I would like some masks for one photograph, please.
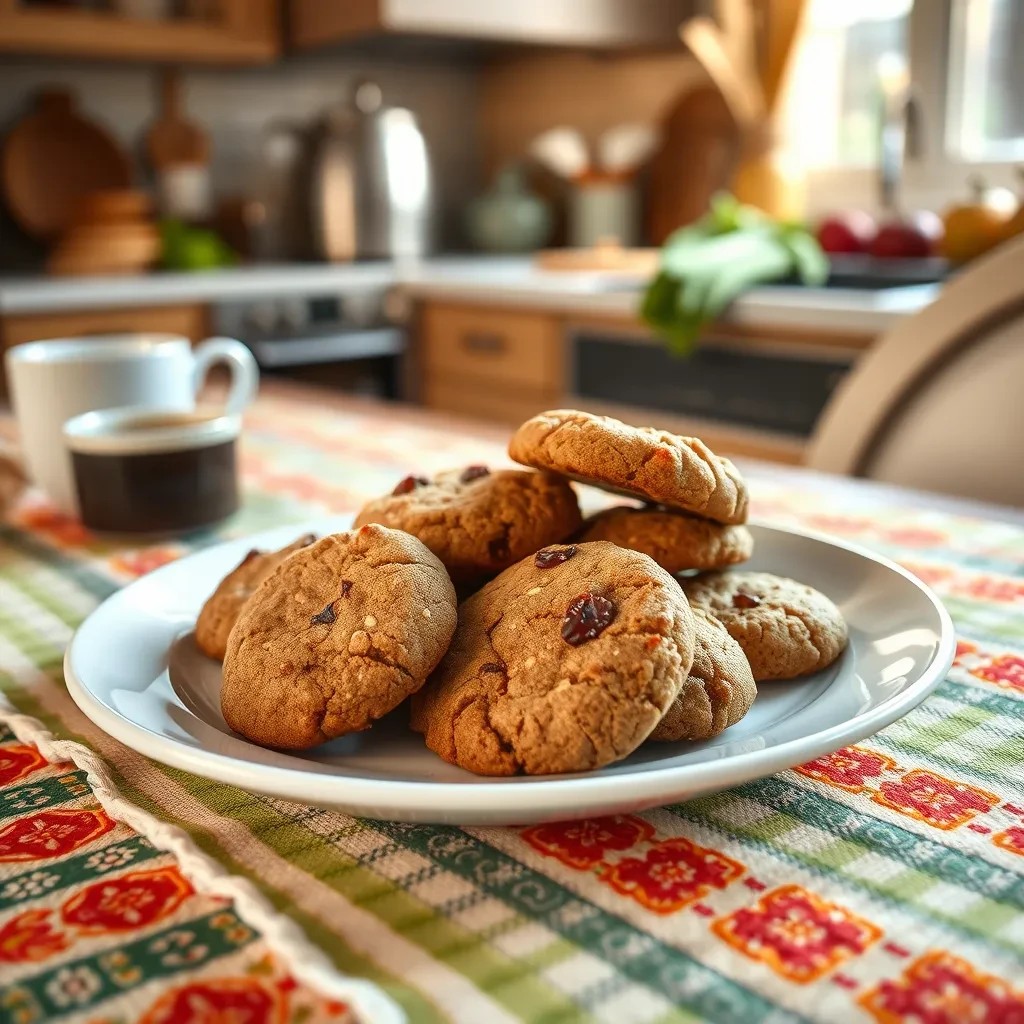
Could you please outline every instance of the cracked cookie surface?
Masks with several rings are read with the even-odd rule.
[[[304,749],[368,726],[421,687],[446,650],[457,624],[454,588],[439,560],[416,538],[375,524],[328,537],[290,557],[263,581],[244,608],[230,636],[224,664],[220,706],[230,728],[260,745],[286,749]]]
[[[653,731],[688,676],[693,656],[694,618],[677,582],[647,556],[603,542],[555,547],[526,558],[504,572],[459,607],[459,625],[448,652],[426,687],[413,698],[413,727],[424,733],[427,746],[447,761],[483,775],[564,773],[598,768],[629,755]]]
[[[315,535],[307,534],[281,550],[273,552],[251,550],[237,567],[224,578],[202,608],[196,622],[195,633],[196,644],[207,657],[223,660],[229,635],[245,603],[263,580],[273,573],[280,564],[293,553],[315,542]]]
[[[651,740],[668,741],[697,741],[713,738],[742,719],[750,709],[756,696],[756,686],[750,666],[744,653],[719,620],[697,607],[692,607],[696,627],[693,663],[686,681],[651,735]]]
[[[848,636],[847,626],[840,611],[830,599],[812,587],[787,578],[761,572],[734,571],[710,574],[682,582],[683,589],[694,606],[705,610],[718,618],[744,651],[756,680],[789,679],[815,672],[830,665],[846,647]]]
[[[356,517],[355,526],[372,522],[408,532],[422,541],[442,561],[456,585],[475,585],[500,572],[541,547],[561,541],[578,528],[581,518],[575,493],[565,479],[546,473],[515,470],[490,471],[484,466],[471,466],[438,474],[432,481],[409,476],[397,485],[393,494],[369,502]]]
[[[742,562],[749,558],[753,550],[753,537],[745,526],[718,523],[686,513],[652,508],[639,508],[622,506],[603,511],[585,520],[578,537],[581,542],[604,540],[647,554],[670,573],[692,570],[710,570]]]
[[[529,419],[518,428],[509,444],[509,457],[522,464],[561,474],[601,488],[692,513],[723,523],[743,523],[747,519],[748,493],[743,479],[730,460],[715,455],[700,439],[647,428],[633,427],[613,418],[572,410],[552,410]]]

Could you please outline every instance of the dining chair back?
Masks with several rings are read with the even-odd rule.
[[[1009,505],[1024,506],[1024,236],[1018,236],[949,279],[936,300],[916,314],[900,321],[861,359],[825,408],[810,444],[807,462],[812,468]]]

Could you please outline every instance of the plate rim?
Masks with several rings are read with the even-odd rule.
[[[511,823],[587,816],[612,803],[627,804],[638,809],[675,803],[777,773],[873,735],[916,707],[939,685],[953,663],[957,641],[951,616],[932,589],[898,563],[859,544],[812,530],[775,525],[755,519],[750,523],[771,532],[819,541],[882,565],[918,590],[936,613],[940,630],[935,652],[919,677],[881,705],[821,731],[773,745],[717,759],[611,775],[576,773],[570,776],[531,777],[526,785],[516,785],[515,780],[464,782],[375,778],[337,772],[319,773],[261,763],[213,751],[199,751],[167,735],[148,730],[101,701],[75,672],[73,655],[94,616],[127,588],[121,588],[98,605],[75,631],[65,651],[63,667],[69,693],[80,710],[103,731],[130,748],[167,765],[248,790],[288,800],[349,809],[347,813],[369,817],[388,817],[387,809],[413,804],[429,793],[435,812],[390,820],[494,822],[496,815]],[[285,524],[247,537],[228,538],[222,543],[253,542],[293,524]],[[221,546],[213,545],[140,578],[147,579]],[[544,813],[544,804],[560,804],[571,797],[571,803]],[[315,522],[339,519],[343,516],[325,516]],[[300,531],[309,523],[296,523]]]

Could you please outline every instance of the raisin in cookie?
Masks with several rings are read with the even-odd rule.
[[[710,570],[742,562],[749,558],[753,550],[753,538],[746,526],[721,524],[689,514],[656,508],[639,508],[622,506],[600,512],[586,520],[578,537],[581,542],[604,540],[647,554],[670,573],[692,570]]]
[[[712,738],[742,719],[752,706],[756,693],[756,686],[749,663],[741,648],[717,619],[694,606],[693,611],[696,627],[694,657],[688,678],[650,738],[658,741],[704,740]]]
[[[452,584],[440,562],[416,538],[375,524],[351,532],[332,535],[295,554],[263,581],[244,608],[230,636],[224,664],[221,704],[226,724],[253,742],[276,748],[302,749],[368,726],[418,689],[446,651],[456,625],[456,603]]]
[[[701,440],[652,429],[630,426],[616,419],[573,410],[553,410],[534,417],[518,427],[509,444],[509,455],[515,462],[558,473],[601,488],[692,513],[723,523],[743,523],[747,517],[748,494],[744,481],[731,461],[713,454]]]
[[[756,680],[789,679],[824,669],[839,656],[847,644],[847,626],[838,608],[822,593],[797,581],[767,573],[740,571],[710,574],[683,581],[682,586],[693,605],[709,612],[718,618],[744,651]]]
[[[368,503],[356,517],[355,525],[374,522],[405,531],[419,538],[442,561],[456,585],[469,588],[493,576],[539,548],[563,540],[578,528],[581,518],[575,494],[568,482],[554,475],[515,470],[491,471],[484,465],[440,473],[432,480],[409,476],[399,483],[391,495]]]
[[[195,637],[197,645],[203,653],[212,658],[223,660],[229,635],[245,603],[263,580],[271,574],[291,554],[313,543],[316,539],[315,535],[307,534],[281,550],[273,552],[249,551],[240,564],[225,577],[202,608],[196,622]]]
[[[413,703],[413,727],[424,733],[427,746],[447,761],[483,775],[540,774],[582,771],[600,767],[627,756],[653,731],[686,680],[693,658],[694,618],[677,582],[645,555],[602,542],[544,549],[506,570],[460,607],[458,628],[446,658]]]

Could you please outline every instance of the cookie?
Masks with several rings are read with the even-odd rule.
[[[441,473],[432,480],[410,476],[400,481],[391,495],[370,502],[357,514],[355,526],[372,522],[403,530],[419,538],[443,563],[458,588],[469,590],[544,546],[564,540],[580,526],[581,518],[575,494],[568,482],[551,474],[512,470],[492,471],[480,465]]]
[[[279,551],[265,552],[254,549],[249,551],[240,564],[224,578],[202,608],[197,619],[195,630],[196,644],[205,655],[223,661],[229,634],[246,602],[261,582],[273,572],[291,554],[313,543],[316,539],[315,535],[307,534]]]
[[[428,684],[413,700],[413,727],[424,733],[427,746],[447,761],[482,775],[547,774],[595,769],[627,756],[653,731],[686,680],[693,657],[694,618],[676,581],[645,555],[604,542],[546,548],[506,570],[460,607],[459,625],[449,651]]]
[[[522,464],[561,474],[601,488],[692,513],[723,523],[735,524],[746,522],[748,497],[744,481],[730,460],[715,455],[700,439],[629,425],[615,419],[573,410],[553,410],[534,417],[518,427],[509,444],[509,457]]]
[[[586,520],[578,537],[581,542],[604,540],[647,554],[670,573],[692,570],[710,570],[742,562],[749,558],[753,550],[753,538],[746,526],[721,524],[689,514],[654,508],[639,508],[622,506],[602,511]]]
[[[797,581],[767,573],[738,571],[710,574],[683,581],[682,586],[692,604],[716,616],[740,646],[748,659],[755,680],[790,679],[825,668],[841,654],[848,642],[847,626],[838,608],[822,593]]]
[[[221,706],[226,723],[236,732],[261,745],[287,749],[304,749],[368,726],[421,687],[446,650],[456,626],[456,603],[452,584],[440,562],[416,538],[375,524],[330,536],[294,554],[264,580],[243,609],[230,635],[224,662]]]
[[[696,629],[693,661],[688,678],[649,738],[660,741],[705,740],[716,736],[742,719],[752,706],[756,693],[756,686],[747,657],[719,620],[694,606],[693,611]]]

